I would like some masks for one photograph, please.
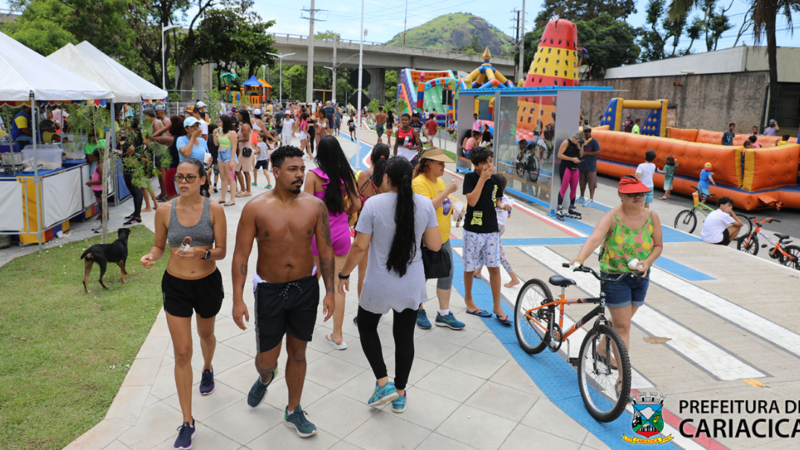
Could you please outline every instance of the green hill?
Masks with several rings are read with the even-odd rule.
[[[406,46],[437,49],[473,51],[480,54],[488,46],[493,55],[508,54],[513,52],[513,39],[480,17],[466,13],[454,13],[440,16],[422,25],[407,30],[406,37]],[[399,33],[387,42],[388,46],[403,46],[403,33]]]

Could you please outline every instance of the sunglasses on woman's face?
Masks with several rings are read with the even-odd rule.
[[[188,174],[190,175],[175,174],[174,179],[179,183],[184,181],[184,180],[189,184],[190,184],[197,180],[198,176],[196,175]]]
[[[646,195],[646,193],[626,193],[622,195],[624,195],[628,196],[630,198],[634,198],[645,197]],[[177,175],[176,178],[177,180]]]

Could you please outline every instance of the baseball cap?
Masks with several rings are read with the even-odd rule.
[[[769,123],[773,123],[776,121],[774,119],[770,119],[769,122]]]
[[[199,120],[193,117],[187,117],[186,119],[185,117],[183,124],[184,124],[184,128],[187,128],[193,126],[198,123],[199,123]]]
[[[156,104],[154,108],[155,111],[163,111],[165,110],[165,106],[162,104]]]
[[[589,131],[590,132],[592,131],[592,127],[588,125],[584,125],[586,126],[583,126],[583,131],[585,132]]]
[[[646,186],[638,179],[632,176],[626,176],[621,178],[618,186],[618,191],[625,194],[644,193],[651,192],[651,189]]]
[[[261,109],[258,109],[258,108],[253,111],[255,115],[261,115],[262,113]]]
[[[196,113],[196,107],[193,105],[189,105],[185,110],[185,112],[190,113]]]
[[[449,162],[454,162],[446,155],[442,149],[437,148],[433,148],[425,151],[421,154],[421,159],[427,159],[436,161]]]
[[[197,107],[200,108],[208,106],[204,103],[205,102],[200,101],[199,100],[196,104]]]
[[[575,139],[580,142],[585,142],[585,137],[583,133],[581,132],[577,132],[571,137],[574,139]]]
[[[710,162],[706,162],[708,163],[705,163],[704,168],[710,170],[712,169],[712,164]]]

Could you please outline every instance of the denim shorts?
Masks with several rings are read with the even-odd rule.
[[[653,203],[653,191],[651,190],[650,192],[646,193],[644,203]]]
[[[613,309],[623,308],[633,306],[640,307],[645,303],[645,299],[649,285],[649,277],[650,273],[648,269],[648,274],[644,277],[626,277],[618,282],[605,282],[606,304],[607,307]],[[601,278],[615,278],[619,276],[618,272],[612,274],[601,272]]]
[[[226,148],[228,149],[220,149],[218,152],[218,160],[221,162],[230,162],[231,160],[231,148]]]

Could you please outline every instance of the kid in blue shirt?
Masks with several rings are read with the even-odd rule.
[[[701,195],[704,196],[703,201],[707,195],[708,197],[710,184],[717,185],[713,179],[712,167],[711,163],[707,162],[704,167],[700,174],[700,177],[698,185],[698,189]]]

